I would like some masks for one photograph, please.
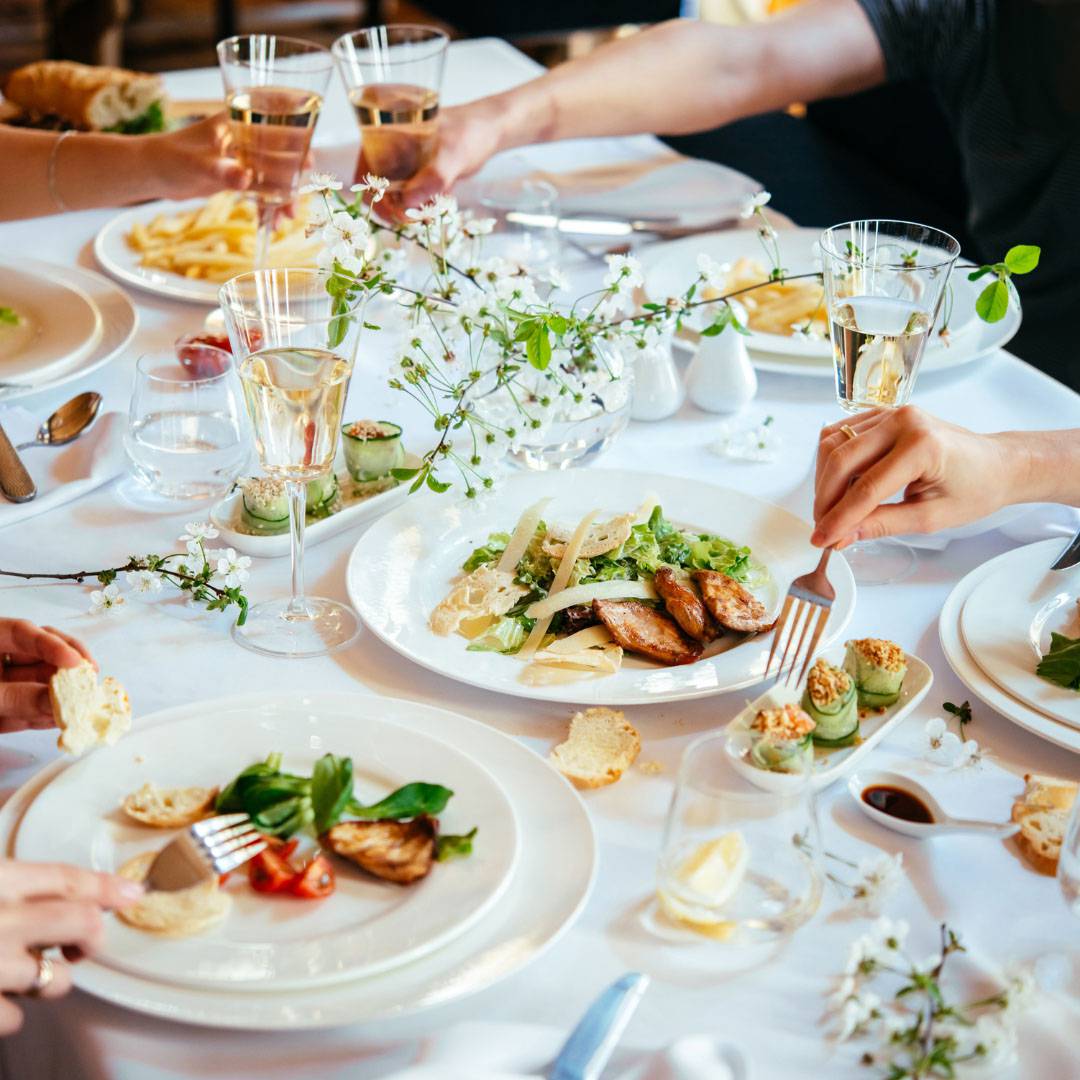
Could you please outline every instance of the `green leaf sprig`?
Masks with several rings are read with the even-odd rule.
[[[976,281],[988,275],[993,275],[995,280],[985,287],[976,299],[976,312],[981,319],[989,324],[1002,320],[1009,309],[1011,281],[1012,276],[1028,274],[1038,268],[1041,252],[1040,247],[1033,245],[1018,245],[1009,249],[1002,262],[981,265],[968,274],[969,281]]]
[[[1071,690],[1080,691],[1080,637],[1072,638],[1052,631],[1050,647],[1036,667],[1036,674],[1050,682]]]

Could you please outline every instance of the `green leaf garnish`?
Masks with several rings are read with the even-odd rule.
[[[441,862],[453,858],[471,855],[473,848],[473,841],[477,834],[477,827],[473,827],[467,834],[448,834],[438,836],[436,840],[435,860]]]
[[[1052,633],[1050,648],[1036,667],[1036,674],[1050,682],[1071,690],[1080,691],[1080,638],[1070,638],[1063,634]]]
[[[403,786],[375,804],[364,806],[354,800],[349,803],[347,810],[353,816],[367,820],[400,820],[409,819],[425,814],[434,816],[442,812],[452,795],[452,791],[440,785],[420,782],[415,782]]]
[[[1006,254],[1004,261],[1005,265],[1011,273],[1023,275],[1036,269],[1039,263],[1041,252],[1041,247],[1033,245],[1018,245],[1011,248]]]
[[[1004,317],[1008,309],[1009,303],[1009,293],[1008,286],[1004,280],[998,279],[984,289],[976,299],[976,312],[983,321],[989,323],[996,323]]]

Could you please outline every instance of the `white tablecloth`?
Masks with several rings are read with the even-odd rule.
[[[698,702],[627,710],[644,741],[643,758],[663,764],[658,776],[633,771],[614,787],[586,794],[602,841],[598,885],[579,923],[555,948],[508,982],[467,1001],[395,1023],[289,1036],[198,1030],[130,1014],[77,993],[62,1003],[36,1007],[27,1033],[2,1054],[12,1077],[112,1077],[122,1080],[377,1077],[409,1063],[416,1038],[467,1019],[526,1021],[569,1028],[599,988],[630,967],[652,972],[655,982],[626,1034],[627,1046],[656,1047],[683,1033],[705,1032],[738,1040],[760,1080],[808,1076],[866,1076],[854,1053],[829,1043],[821,1026],[824,996],[863,922],[829,916],[839,900],[828,892],[822,912],[767,964],[735,975],[715,971],[691,950],[674,953],[652,942],[636,927],[636,911],[650,891],[659,834],[678,757],[692,736],[725,721],[742,703],[734,694]],[[68,584],[3,584],[0,612],[58,626],[87,640],[103,669],[124,681],[139,713],[232,691],[281,688],[356,689],[443,705],[498,727],[543,753],[564,733],[568,710],[489,695],[423,672],[365,633],[357,646],[333,658],[295,663],[264,659],[230,644],[227,619],[192,619],[178,605],[138,606],[111,620],[88,615],[86,590]],[[1068,915],[1055,881],[1033,874],[1007,845],[981,839],[947,838],[923,845],[873,826],[854,808],[841,784],[819,800],[827,848],[854,858],[879,851],[902,851],[910,879],[886,910],[911,921],[916,955],[930,951],[943,918],[960,930],[975,962],[990,971],[1012,962],[1065,952],[1065,987],[1080,988],[1079,924]],[[719,420],[687,405],[671,422],[632,425],[602,464],[691,476],[747,490],[807,512],[807,475],[818,429],[837,415],[829,382],[763,373],[752,414],[774,416],[785,450],[774,464],[736,464],[707,453]],[[922,555],[917,573],[901,585],[863,590],[851,632],[892,637],[931,663],[937,678],[928,700],[877,753],[879,763],[911,752],[926,719],[944,702],[967,696],[944,662],[937,638],[936,616],[951,586],[968,570],[1011,546],[1000,533],[992,533]],[[168,551],[191,513],[163,516],[120,501],[115,484],[0,534],[0,565],[6,568],[57,570],[110,565],[136,551]],[[1004,352],[954,373],[921,376],[917,403],[947,418],[985,430],[1080,425],[1080,398]],[[1004,817],[1025,770],[1080,777],[1078,760],[977,705],[970,734],[993,750],[993,764],[955,779],[956,797],[987,816]],[[107,408],[124,410],[136,356],[198,326],[201,309],[136,295],[142,322],[135,347],[82,385],[24,401],[42,416],[77,388],[101,390]],[[111,213],[102,210],[0,226],[0,251],[93,267],[90,241]],[[1020,1068],[1007,1075],[1030,1077],[1080,1075],[1080,1013],[1061,1004],[1024,1022]],[[447,100],[464,100],[519,82],[535,72],[531,63],[499,41],[454,44],[447,74]],[[531,160],[551,170],[650,155],[657,144],[643,138],[574,143],[527,151]],[[5,738],[0,757],[3,787],[10,791],[56,755],[53,736],[37,732]],[[355,535],[343,535],[307,552],[311,590],[344,598],[344,569]],[[402,407],[369,357],[353,377],[351,413],[401,416]],[[287,592],[288,560],[257,561],[249,591],[254,600]],[[317,137],[321,146],[354,136],[344,101],[331,101]],[[214,72],[190,72],[168,77],[175,97],[205,97],[217,92]]]

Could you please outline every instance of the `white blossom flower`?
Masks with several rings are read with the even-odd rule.
[[[432,210],[437,218],[456,218],[459,214],[459,210],[457,201],[455,197],[451,195],[441,193],[435,196],[431,203]]]
[[[618,294],[630,293],[634,288],[643,284],[644,276],[640,262],[632,256],[626,255],[608,255],[606,259],[609,271],[605,274],[603,281],[605,288],[614,290]]]
[[[226,588],[237,588],[250,577],[249,569],[252,559],[247,556],[238,556],[234,548],[227,548],[224,553],[217,561],[217,572],[216,576],[222,580]]]
[[[771,194],[767,191],[763,190],[744,198],[740,212],[740,216],[744,219],[748,219],[754,215],[758,210],[764,208],[771,200]]]
[[[123,605],[126,601],[124,596],[120,592],[119,588],[115,583],[111,583],[100,590],[91,591],[91,613],[96,615],[107,614],[115,614]]]
[[[721,264],[705,253],[697,255],[697,267],[705,286],[716,289],[722,289],[726,286],[727,276],[730,271],[730,264]]]
[[[878,914],[883,903],[887,898],[899,885],[903,877],[902,852],[894,855],[883,854],[860,860],[858,865],[859,879],[854,886],[854,900],[857,907],[868,914]]]
[[[987,752],[973,739],[968,739],[958,748],[954,764],[954,768],[976,767],[980,765]]]
[[[492,218],[474,218],[468,217],[462,223],[462,230],[465,235],[470,238],[476,238],[487,235],[493,232],[496,224],[496,219]]]
[[[901,920],[892,920],[886,917],[881,917],[876,921],[868,932],[855,940],[852,945],[845,968],[845,974],[855,975],[866,967],[881,963],[890,964],[898,958],[909,930],[908,922]]]
[[[370,225],[362,218],[353,218],[347,211],[337,211],[331,217],[323,229],[322,235],[326,248],[332,258],[339,261],[365,251],[371,235]]]
[[[430,204],[426,204],[417,208],[407,208],[404,215],[411,221],[424,225],[433,225],[437,216],[433,206]]]
[[[126,580],[129,587],[132,592],[139,595],[154,596],[160,593],[162,589],[162,581],[159,575],[149,570],[144,570],[126,572]]]
[[[540,274],[541,279],[550,285],[554,290],[563,291],[569,290],[571,286],[569,279],[557,267],[551,266]]]
[[[828,997],[827,1002],[831,1009],[840,1010],[850,998],[857,995],[859,984],[854,975],[849,974],[842,977],[837,987]]]
[[[185,533],[178,538],[183,542],[196,542],[202,540],[209,540],[217,538],[219,534],[217,528],[210,522],[190,522],[185,525]]]
[[[947,722],[942,717],[935,717],[928,721],[924,727],[922,752],[924,757],[933,763],[945,766],[952,766],[956,763],[961,747],[961,741],[958,736],[948,730]]]
[[[881,998],[872,992],[868,991],[849,997],[840,1009],[840,1027],[836,1035],[837,1041],[845,1041],[865,1030],[866,1023],[880,1015]]]
[[[350,189],[352,193],[370,193],[373,205],[381,200],[390,186],[390,180],[367,172],[362,182],[352,185]]]
[[[1007,985],[1005,991],[1005,1004],[1003,1014],[1009,1017],[1014,1018],[1031,1007],[1036,1001],[1039,995],[1039,988],[1034,975],[1030,971],[1019,968],[1011,969],[1007,976]]]
[[[309,194],[340,191],[344,185],[332,174],[314,171],[310,174],[308,182],[299,189],[301,194]]]

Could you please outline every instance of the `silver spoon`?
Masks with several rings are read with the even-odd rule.
[[[979,820],[957,819],[947,814],[929,792],[913,779],[894,771],[859,771],[848,779],[848,787],[850,794],[864,813],[877,823],[906,835],[922,839],[937,835],[952,833],[980,833],[1006,839],[1019,831],[1020,826],[1012,822],[997,823]],[[887,787],[901,790],[921,801],[933,820],[929,822],[919,822],[893,816],[870,805],[863,797],[863,792],[872,787]]]
[[[16,451],[41,446],[60,446],[71,442],[84,432],[93,422],[96,417],[102,401],[101,395],[95,392],[84,392],[71,399],[59,407],[39,428],[34,440],[15,446]]]

